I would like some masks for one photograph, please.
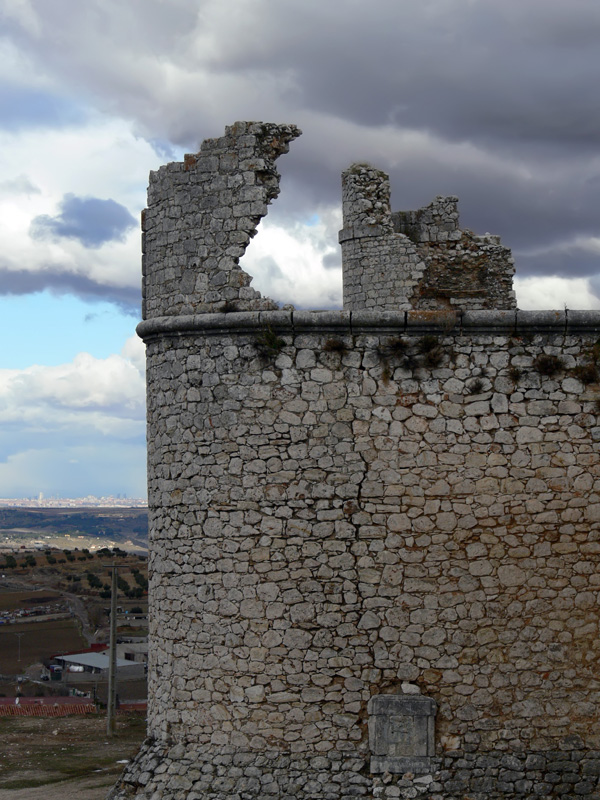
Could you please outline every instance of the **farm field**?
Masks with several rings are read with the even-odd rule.
[[[123,546],[128,551],[147,552],[147,510],[138,508],[80,508],[44,508],[34,509],[12,508],[0,508],[0,551],[12,551],[22,546],[29,550],[41,546],[48,547],[89,548],[93,550],[103,547]]]
[[[28,600],[24,592],[35,593],[36,589],[43,589],[45,594],[66,593],[101,599],[104,606],[110,594],[110,565],[118,566],[119,586],[119,605],[126,605],[129,599],[133,605],[139,605],[145,594],[147,586],[147,559],[142,553],[135,554],[119,549],[102,548],[94,553],[87,549],[47,548],[42,551],[12,550],[0,554],[0,611],[7,608],[3,596],[5,592],[23,592],[23,600]],[[40,602],[33,595],[31,601]]]
[[[95,628],[102,624],[103,611],[110,605],[111,565],[118,567],[118,605],[126,612],[133,609],[141,609],[143,615],[147,609],[146,593],[147,587],[147,560],[145,555],[129,553],[118,548],[113,549],[103,548],[93,553],[86,549],[47,549],[43,551],[33,551],[19,550],[0,554],[0,615],[19,609],[35,609],[62,600],[79,616],[83,603],[87,609],[91,625]]]
[[[82,548],[66,549],[49,548],[39,551],[21,549],[0,553],[0,689],[0,695],[6,697],[36,697],[67,694],[75,689],[106,703],[108,684],[97,676],[86,682],[81,675],[74,676],[64,673],[62,681],[41,681],[43,663],[56,654],[86,650],[93,644],[107,644],[109,636],[110,582],[110,564],[118,567],[117,614],[117,636],[122,637],[147,637],[147,560],[145,555],[102,547],[96,553]],[[146,679],[120,681],[117,690],[120,701],[144,700],[147,692]],[[87,790],[80,796],[91,797]],[[0,798],[5,795],[0,787]]]
[[[5,611],[10,611],[29,606],[34,607],[42,603],[49,603],[58,601],[62,595],[58,592],[37,590],[37,591],[8,592],[0,590],[0,612]]]
[[[145,736],[145,718],[143,714],[118,715],[116,736],[108,740],[106,734],[106,721],[103,715],[50,718],[8,717],[0,718],[0,797],[7,800],[62,800],[66,797],[76,797],[88,800],[104,800],[109,787],[115,783],[125,764],[119,762],[132,758]]]
[[[80,625],[76,619],[60,619],[46,622],[32,622],[0,626],[0,674],[13,675],[23,672],[25,668],[34,663],[40,662],[51,654],[85,649],[88,645],[81,633]],[[20,641],[20,662],[19,658],[19,639]],[[16,634],[23,634],[19,638]]]

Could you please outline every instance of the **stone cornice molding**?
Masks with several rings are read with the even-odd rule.
[[[137,334],[146,342],[156,338],[189,334],[210,336],[255,333],[266,326],[283,333],[327,333],[336,332],[342,335],[354,335],[392,332],[396,334],[414,335],[431,334],[461,336],[481,335],[600,334],[600,310],[531,311],[515,310],[487,310],[458,312],[448,311],[378,311],[299,311],[272,311],[238,312],[158,317],[141,322],[137,327]]]

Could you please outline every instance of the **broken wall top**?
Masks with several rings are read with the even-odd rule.
[[[279,193],[279,174],[275,166],[275,160],[289,149],[289,143],[302,133],[296,126],[257,122],[238,122],[225,129],[225,135],[219,138],[205,140],[197,154],[186,155],[184,161],[171,163],[150,174],[147,209],[142,214],[143,286],[143,319],[162,316],[193,314],[224,310],[261,310],[277,308],[275,303],[250,287],[251,277],[240,268],[239,262],[262,217],[267,214],[267,206]]]
[[[427,207],[414,211],[391,212],[389,176],[385,173],[366,164],[355,164],[342,175],[344,228],[340,233],[344,282],[344,306],[345,310],[376,309],[386,310],[435,309],[475,310],[480,309],[511,309],[517,307],[513,289],[514,263],[510,250],[502,245],[498,236],[487,234],[480,236],[459,228],[458,197],[436,197]]]
[[[279,193],[279,175],[274,162],[301,133],[296,126],[256,122],[238,122],[226,128],[224,136],[203,141],[200,151],[151,173],[147,208],[142,215],[143,283],[143,319],[231,311],[261,311],[277,309],[277,304],[249,286],[253,278],[242,270],[239,263],[269,204]],[[516,305],[512,284],[514,265],[510,252],[492,235],[479,236],[458,227],[457,197],[438,197],[428,206],[417,211],[391,213],[389,178],[384,172],[359,163],[343,173],[343,228],[341,235],[345,310],[398,311],[412,309],[513,309]]]

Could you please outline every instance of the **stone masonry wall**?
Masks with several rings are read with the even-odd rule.
[[[344,229],[340,232],[344,285],[344,309],[349,310],[371,309],[392,310],[416,308],[425,309],[509,309],[517,307],[513,287],[514,263],[510,250],[499,243],[499,237],[488,234],[481,236],[459,229],[458,197],[436,197],[427,207],[415,211],[391,212],[389,179],[387,175],[366,165],[354,165],[342,175]]]
[[[427,207],[413,211],[402,211],[394,212],[392,216],[393,227],[396,232],[406,234],[414,243],[446,243],[460,240],[461,234],[459,226],[458,197],[452,196],[437,196]]]
[[[598,386],[590,381],[600,329],[599,314],[513,312],[376,314],[263,312],[148,321],[139,329],[148,344],[151,552],[150,744],[127,771],[116,797],[253,798],[268,794],[280,798],[427,797],[443,800],[497,797],[599,797],[600,764],[599,690],[600,486]],[[366,706],[372,695],[419,692],[437,701],[436,752],[429,775],[370,775]]]
[[[356,165],[345,174],[343,247],[346,311],[277,311],[250,288],[237,260],[278,185],[273,160],[298,132],[294,127],[239,122],[181,165],[169,165],[153,175],[145,224],[147,318],[137,329],[147,346],[150,557],[149,737],[109,797],[148,800],[331,800],[409,798],[427,800],[600,799],[600,312],[520,312],[512,309],[512,261],[496,240],[459,231],[455,198],[438,198],[427,210],[391,215],[387,175]],[[476,276],[487,295],[464,291]]]
[[[226,129],[224,137],[205,140],[197,154],[186,156],[184,162],[170,163],[151,173],[148,194],[148,207],[142,215],[143,317],[210,312],[214,310],[237,310],[278,308],[274,302],[266,299],[250,287],[251,277],[240,269],[239,262],[260,220],[267,212],[267,206],[279,193],[279,174],[275,167],[275,160],[289,149],[289,142],[301,134],[295,126],[252,122],[238,122]]]
[[[349,311],[365,309],[371,310],[394,311],[410,309],[425,269],[425,263],[412,241],[406,235],[394,233],[390,202],[390,187],[388,175],[367,165],[355,164],[342,174],[342,203],[344,226],[339,235],[342,252],[342,260],[344,295],[344,309]]]

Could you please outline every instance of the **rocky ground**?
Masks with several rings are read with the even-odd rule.
[[[64,800],[65,796],[97,800],[104,799],[110,787],[115,783],[127,760],[134,755],[145,735],[145,720],[143,715],[119,715],[116,735],[109,739],[106,735],[105,716],[49,718],[0,718],[0,799],[12,800]]]

